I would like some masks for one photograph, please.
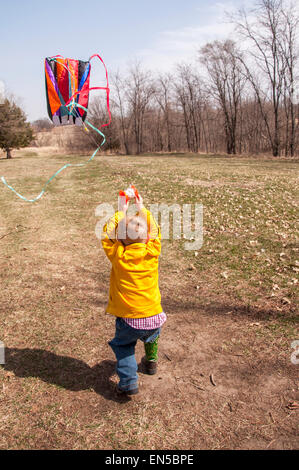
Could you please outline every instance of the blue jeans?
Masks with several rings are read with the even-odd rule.
[[[126,391],[138,388],[138,381],[137,368],[138,368],[135,356],[135,347],[138,339],[144,342],[153,342],[160,334],[161,328],[150,330],[135,329],[129,325],[121,318],[117,316],[116,321],[116,328],[115,337],[108,343],[111,347],[115,354],[117,362],[116,371],[120,380],[118,385],[120,389]]]

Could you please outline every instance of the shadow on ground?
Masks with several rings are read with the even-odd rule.
[[[37,377],[43,381],[71,391],[78,391],[82,390],[93,389],[97,394],[102,395],[105,399],[115,401],[119,403],[130,401],[131,397],[120,396],[116,392],[115,383],[110,380],[115,371],[115,361],[105,360],[91,367],[83,361],[78,359],[66,356],[61,356],[45,350],[37,349],[29,349],[5,348],[5,365],[2,366],[4,370],[11,371],[18,377]]]
[[[205,315],[217,317],[218,316],[222,317],[224,315],[228,312],[241,317],[246,317],[251,320],[255,319],[264,320],[271,320],[282,317],[282,316],[295,324],[299,321],[295,308],[286,307],[284,310],[273,307],[265,308],[243,304],[237,304],[233,302],[220,302],[210,299],[209,304],[191,299],[177,302],[175,298],[168,296],[164,296],[163,301],[163,306],[166,313],[173,315],[180,314],[184,315],[191,313],[196,313],[197,315],[199,311],[201,316]]]

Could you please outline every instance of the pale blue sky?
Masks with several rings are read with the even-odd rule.
[[[138,59],[147,67],[155,71],[171,70],[172,65],[183,60],[188,61],[195,57],[197,49],[206,42],[225,37],[232,31],[231,26],[223,22],[224,12],[240,6],[249,0],[210,1],[204,0],[82,0],[51,0],[47,2],[43,0],[0,0],[0,78],[4,83],[7,91],[18,97],[19,101],[30,120],[47,116],[45,98],[43,61],[44,57],[59,54],[63,56],[87,60],[92,53],[99,53],[103,58],[109,70],[124,69],[129,62]],[[105,79],[97,65],[95,70],[97,80]]]

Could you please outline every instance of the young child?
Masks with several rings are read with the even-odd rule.
[[[158,284],[158,260],[161,249],[161,235],[160,230],[152,215],[143,205],[142,197],[138,195],[135,200],[138,211],[136,215],[129,217],[127,213],[129,203],[124,196],[120,198],[120,208],[103,228],[102,245],[106,254],[112,265],[110,280],[109,302],[105,312],[116,316],[116,329],[115,336],[109,343],[116,356],[117,363],[116,370],[119,377],[118,392],[122,394],[131,395],[138,393],[138,385],[137,364],[135,356],[135,347],[138,339],[144,342],[145,356],[142,361],[145,373],[154,374],[157,370],[158,339],[160,335],[161,327],[166,320],[166,316],[161,307],[161,297]]]

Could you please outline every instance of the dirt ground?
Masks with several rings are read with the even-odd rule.
[[[298,417],[299,409],[298,366],[291,362],[292,341],[299,339],[294,260],[287,250],[298,246],[294,240],[295,212],[284,213],[285,237],[278,242],[272,225],[272,248],[267,249],[271,235],[264,235],[267,260],[280,259],[264,271],[265,262],[257,254],[251,264],[256,263],[255,274],[242,277],[252,255],[249,240],[262,240],[258,216],[254,233],[247,233],[244,227],[235,227],[231,239],[240,247],[243,228],[244,242],[249,246],[247,259],[233,244],[229,255],[224,251],[230,239],[221,245],[212,222],[225,209],[227,220],[233,206],[216,206],[216,196],[226,188],[250,191],[268,185],[271,176],[271,188],[289,187],[290,198],[299,162],[281,162],[274,172],[269,161],[245,160],[241,158],[230,161],[231,169],[224,172],[219,159],[210,157],[174,157],[177,171],[165,186],[163,177],[170,174],[173,163],[169,156],[152,157],[105,157],[82,170],[70,170],[52,185],[41,203],[31,204],[20,201],[8,189],[0,187],[0,267],[1,273],[0,338],[5,344],[5,365],[0,366],[0,449],[298,449]],[[218,210],[216,215],[206,214],[205,225],[210,241],[197,255],[184,253],[180,244],[163,241],[160,269],[160,286],[163,307],[168,317],[160,341],[158,373],[151,377],[139,372],[140,394],[130,398],[119,398],[115,392],[116,378],[114,357],[107,343],[113,336],[115,318],[104,313],[108,294],[110,266],[95,235],[95,208],[102,202],[114,201],[115,195],[133,181],[149,202],[156,202],[159,192],[167,202],[175,184],[184,191],[196,191],[181,196],[183,201],[207,198]],[[66,160],[57,156],[50,161],[37,156],[20,154],[13,164],[0,160],[0,171],[28,193],[33,180],[35,193],[47,174]],[[139,343],[136,350],[138,362],[143,355],[143,345]],[[278,205],[272,220],[283,216]],[[288,268],[278,263],[288,257]],[[231,227],[225,227],[225,233],[230,233]]]

